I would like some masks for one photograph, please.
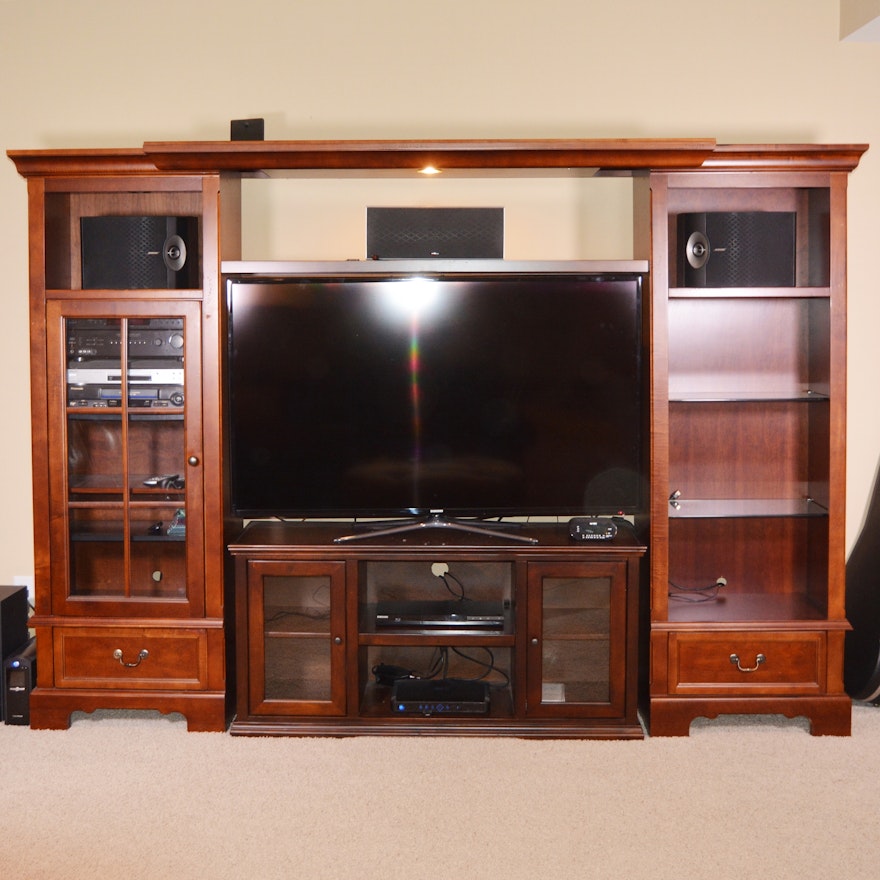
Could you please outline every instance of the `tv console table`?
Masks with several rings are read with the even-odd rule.
[[[809,718],[813,733],[847,735],[852,708],[843,683],[845,608],[846,251],[847,185],[866,144],[722,145],[710,140],[566,140],[154,142],[132,149],[18,150],[8,154],[28,184],[29,274],[36,631],[39,681],[31,696],[32,727],[65,728],[73,711],[120,708],[182,712],[193,730],[225,730],[236,707],[233,732],[463,732],[617,736],[636,735],[637,668],[645,665],[645,716],[651,735],[686,735],[693,718],[728,713],[778,713]],[[576,548],[549,528],[535,548],[444,537],[334,545],[330,532],[284,525],[243,526],[229,511],[224,420],[225,267],[242,260],[242,178],[287,169],[297,177],[415,175],[427,166],[464,174],[505,177],[565,174],[632,177],[633,259],[649,265],[645,350],[651,377],[644,411],[649,503],[640,520],[646,540],[644,615],[651,621],[643,648],[637,637],[636,543]],[[394,718],[370,676],[379,663],[426,669],[437,647],[490,649],[511,684],[493,689],[488,718]],[[90,283],[83,269],[83,219],[108,217],[194,220],[197,230],[185,279]],[[435,633],[374,631],[368,612],[387,582],[432,593],[435,561],[475,588],[510,601],[514,618],[501,632],[440,637]],[[758,282],[710,274],[695,282],[685,260],[700,217],[786,214],[793,230],[787,279]],[[149,409],[122,391],[128,352],[148,343],[168,376]],[[98,354],[117,360],[120,387],[105,389],[115,405],[70,380],[72,361]],[[583,654],[582,676],[563,677],[549,646]],[[607,599],[608,630],[595,629],[594,606],[575,604],[587,592]],[[557,601],[586,626],[552,633]],[[120,239],[111,250],[127,268],[139,256]],[[326,624],[317,618],[316,595],[333,597]]]
[[[646,549],[622,528],[614,539],[587,546],[569,540],[567,525],[518,526],[517,534],[538,540],[533,545],[496,537],[428,529],[393,537],[365,537],[341,544],[333,541],[351,530],[343,525],[323,526],[263,522],[250,524],[230,548],[236,564],[237,713],[232,734],[467,734],[572,737],[639,738],[643,733],[637,716],[639,562]],[[391,700],[393,678],[409,674],[431,677],[441,695],[448,692],[441,679],[488,684],[488,712],[461,712],[451,699],[403,713]],[[414,609],[445,599],[456,610],[474,601],[499,610],[503,622],[491,627],[435,621],[385,626],[377,624],[377,603],[393,601]]]

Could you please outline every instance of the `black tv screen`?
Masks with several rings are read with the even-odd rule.
[[[228,276],[227,402],[232,507],[242,517],[382,517],[441,512],[450,516],[489,517],[633,513],[642,509],[644,394],[642,335],[642,277],[639,273],[527,272],[413,274],[378,270],[374,273],[272,277]]]

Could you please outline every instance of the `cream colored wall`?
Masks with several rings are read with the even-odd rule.
[[[138,146],[146,140],[225,139],[231,117],[264,116],[270,138],[629,137],[715,136],[721,142],[866,142],[876,144],[850,181],[850,281],[849,540],[857,535],[880,455],[880,291],[876,290],[877,230],[875,201],[880,197],[880,114],[876,113],[880,44],[839,42],[839,0],[811,0],[808,15],[801,0],[704,0],[697,8],[691,0],[547,0],[532,4],[495,0],[370,0],[153,1],[135,7],[112,0],[0,0],[0,147],[11,148]],[[26,187],[9,160],[0,161],[0,249],[5,307],[0,356],[4,504],[0,505],[0,584],[32,572],[27,319]],[[583,246],[590,256],[620,256],[591,250],[626,249],[626,220],[616,216],[610,224],[587,219],[597,196],[577,182],[555,181],[545,187],[528,184],[511,197],[516,255],[555,256]],[[337,230],[337,223],[302,194],[279,190],[278,196],[251,195],[253,222],[246,241],[252,256],[283,256],[304,229]],[[359,241],[360,210],[380,196],[347,191],[338,195],[352,241]],[[474,191],[448,181],[443,199],[474,198]],[[295,201],[294,219],[286,219],[286,201]],[[494,191],[480,192],[480,201],[495,197]]]
[[[880,17],[880,0],[840,0],[840,37],[846,37],[858,30],[874,22]]]

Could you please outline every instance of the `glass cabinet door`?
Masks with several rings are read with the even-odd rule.
[[[265,562],[251,561],[248,568],[248,609],[250,654],[249,681],[249,711],[254,714],[278,714],[340,715],[345,712],[344,562]]]
[[[119,613],[119,604],[145,603],[159,613],[177,616],[196,614],[203,605],[200,513],[202,493],[198,380],[199,346],[199,303],[132,304],[103,308],[97,303],[50,303],[49,376],[62,376],[57,393],[50,388],[50,400],[58,402],[50,416],[50,449],[66,466],[52,469],[51,498],[53,512],[64,525],[53,533],[53,602],[66,613]]]
[[[624,712],[625,689],[626,611],[626,563],[589,562],[585,563],[529,563],[527,694],[527,708],[530,715],[555,716],[589,715],[596,716],[620,715]]]

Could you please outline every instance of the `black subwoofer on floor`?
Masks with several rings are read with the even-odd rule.
[[[686,287],[795,287],[795,267],[796,215],[792,212],[718,212],[681,214],[678,218],[678,285]]]

